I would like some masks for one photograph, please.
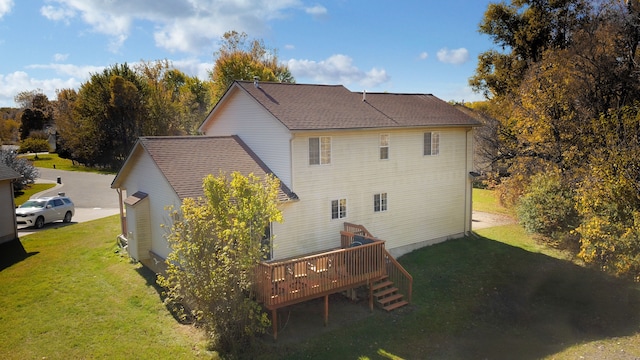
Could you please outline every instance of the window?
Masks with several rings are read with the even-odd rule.
[[[332,200],[331,203],[331,218],[334,219],[338,219],[345,218],[346,216],[346,199],[340,199],[338,200]]]
[[[387,193],[382,193],[378,194],[374,194],[374,212],[379,212],[386,211],[387,209]]]
[[[381,133],[379,142],[380,154],[380,159],[384,160],[389,159],[389,134],[382,134]]]
[[[428,133],[424,133],[424,155],[438,155],[439,153],[439,133],[437,132],[426,132]]]
[[[309,138],[309,165],[323,165],[331,163],[331,137],[315,137],[313,138]]]

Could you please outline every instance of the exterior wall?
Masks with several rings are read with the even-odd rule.
[[[129,161],[134,161],[130,169],[130,173],[125,177],[122,187],[127,192],[123,195],[123,199],[139,190],[148,194],[148,198],[142,201],[148,201],[151,245],[151,251],[164,258],[168,256],[170,249],[164,235],[167,230],[161,227],[161,224],[171,224],[169,213],[164,207],[172,205],[178,210],[181,204],[178,197],[147,153],[139,149]],[[133,232],[136,226],[128,220],[128,231]],[[139,241],[140,235],[134,234]]]
[[[0,203],[3,209],[0,213],[0,244],[18,238],[17,232],[13,194],[11,183],[8,179],[7,181],[0,181]]]
[[[419,247],[463,235],[470,228],[470,193],[468,172],[470,168],[470,136],[466,129],[444,129],[365,130],[318,133],[297,133],[292,142],[294,176],[292,189],[301,200],[283,207],[284,224],[274,224],[274,258],[279,259],[341,246],[339,232],[343,228],[343,222],[362,224],[377,237],[387,241],[385,246],[395,257]],[[331,136],[331,165],[308,165],[308,140],[310,136]],[[423,134],[427,131],[438,131],[440,135],[440,150],[438,156],[423,156]],[[331,200],[347,198],[347,217],[340,219],[331,220]],[[384,133],[390,135],[389,160],[379,160],[379,136]],[[375,193],[388,193],[388,210],[384,212],[373,212]]]
[[[128,251],[131,257],[137,260],[143,260],[151,258],[149,251],[152,250],[152,239],[150,215],[149,199],[145,198],[139,203],[133,206],[126,205],[126,214],[127,228],[130,234],[127,234],[128,244]]]
[[[284,184],[291,188],[292,184],[290,146],[290,134],[287,128],[276,119],[268,113],[243,91],[237,89],[229,95],[226,103],[215,111],[216,121],[208,124],[202,129],[206,135],[215,136],[224,136],[237,135],[260,157],[279,178]]]

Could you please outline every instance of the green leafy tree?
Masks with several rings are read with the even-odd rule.
[[[570,187],[562,183],[563,179],[559,171],[543,174],[536,174],[524,194],[520,199],[517,211],[519,221],[528,232],[542,235],[547,242],[555,246],[559,246],[577,248],[576,244],[561,243],[564,239],[574,239],[568,236],[580,222],[575,207],[574,194]]]
[[[48,140],[40,138],[27,138],[20,143],[19,153],[36,153],[36,159],[38,152],[46,152],[50,151],[50,148]]]
[[[296,82],[286,65],[279,64],[277,55],[277,51],[267,49],[261,40],[255,40],[248,41],[246,33],[239,33],[235,31],[229,31],[223,35],[223,42],[218,52],[213,71],[211,72],[212,84],[212,94],[213,102],[216,103],[235,80],[253,80],[256,76],[262,81],[273,81],[291,83]]]
[[[255,267],[265,256],[267,250],[261,242],[270,223],[283,220],[277,205],[278,180],[272,177],[261,179],[251,174],[247,177],[235,172],[229,176],[222,174],[217,177],[210,175],[203,180],[204,199],[185,199],[179,211],[172,212],[174,221],[167,238],[172,250],[166,260],[168,267],[165,277],[159,277],[159,284],[167,289],[167,302],[174,304],[184,304],[190,309],[190,313],[207,331],[214,347],[224,353],[240,354],[255,334],[263,332],[268,324],[267,316],[253,299],[253,290]]]
[[[39,171],[27,159],[18,157],[15,151],[0,149],[0,162],[19,173],[22,177],[14,182],[14,190],[16,191],[21,190],[34,183],[39,175]]]

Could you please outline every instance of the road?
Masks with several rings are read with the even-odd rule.
[[[118,195],[116,191],[110,187],[115,175],[107,175],[83,172],[69,171],[42,168],[38,168],[40,175],[36,182],[49,182],[57,185],[53,188],[35,195],[39,197],[52,196],[62,193],[71,198],[75,206],[75,214],[72,220],[71,224],[93,220],[119,213]],[[27,227],[18,227],[19,236],[27,235],[39,230]],[[60,222],[48,224],[41,230],[49,229],[68,225]],[[56,183],[60,179],[61,184]]]

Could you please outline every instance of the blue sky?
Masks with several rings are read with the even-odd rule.
[[[431,93],[444,100],[473,101],[483,99],[469,89],[468,80],[475,70],[479,54],[494,47],[488,36],[478,33],[478,26],[489,3],[497,1],[481,0],[406,0],[400,1],[364,0],[45,0],[0,0],[0,106],[15,106],[14,97],[20,91],[41,90],[53,101],[56,89],[77,88],[92,75],[111,65],[167,59],[185,73],[206,79],[208,70],[213,69],[214,55],[223,33],[230,30],[247,33],[250,38],[263,39],[266,47],[277,49],[279,60],[287,64],[298,83],[341,84],[354,91],[412,93]]]

